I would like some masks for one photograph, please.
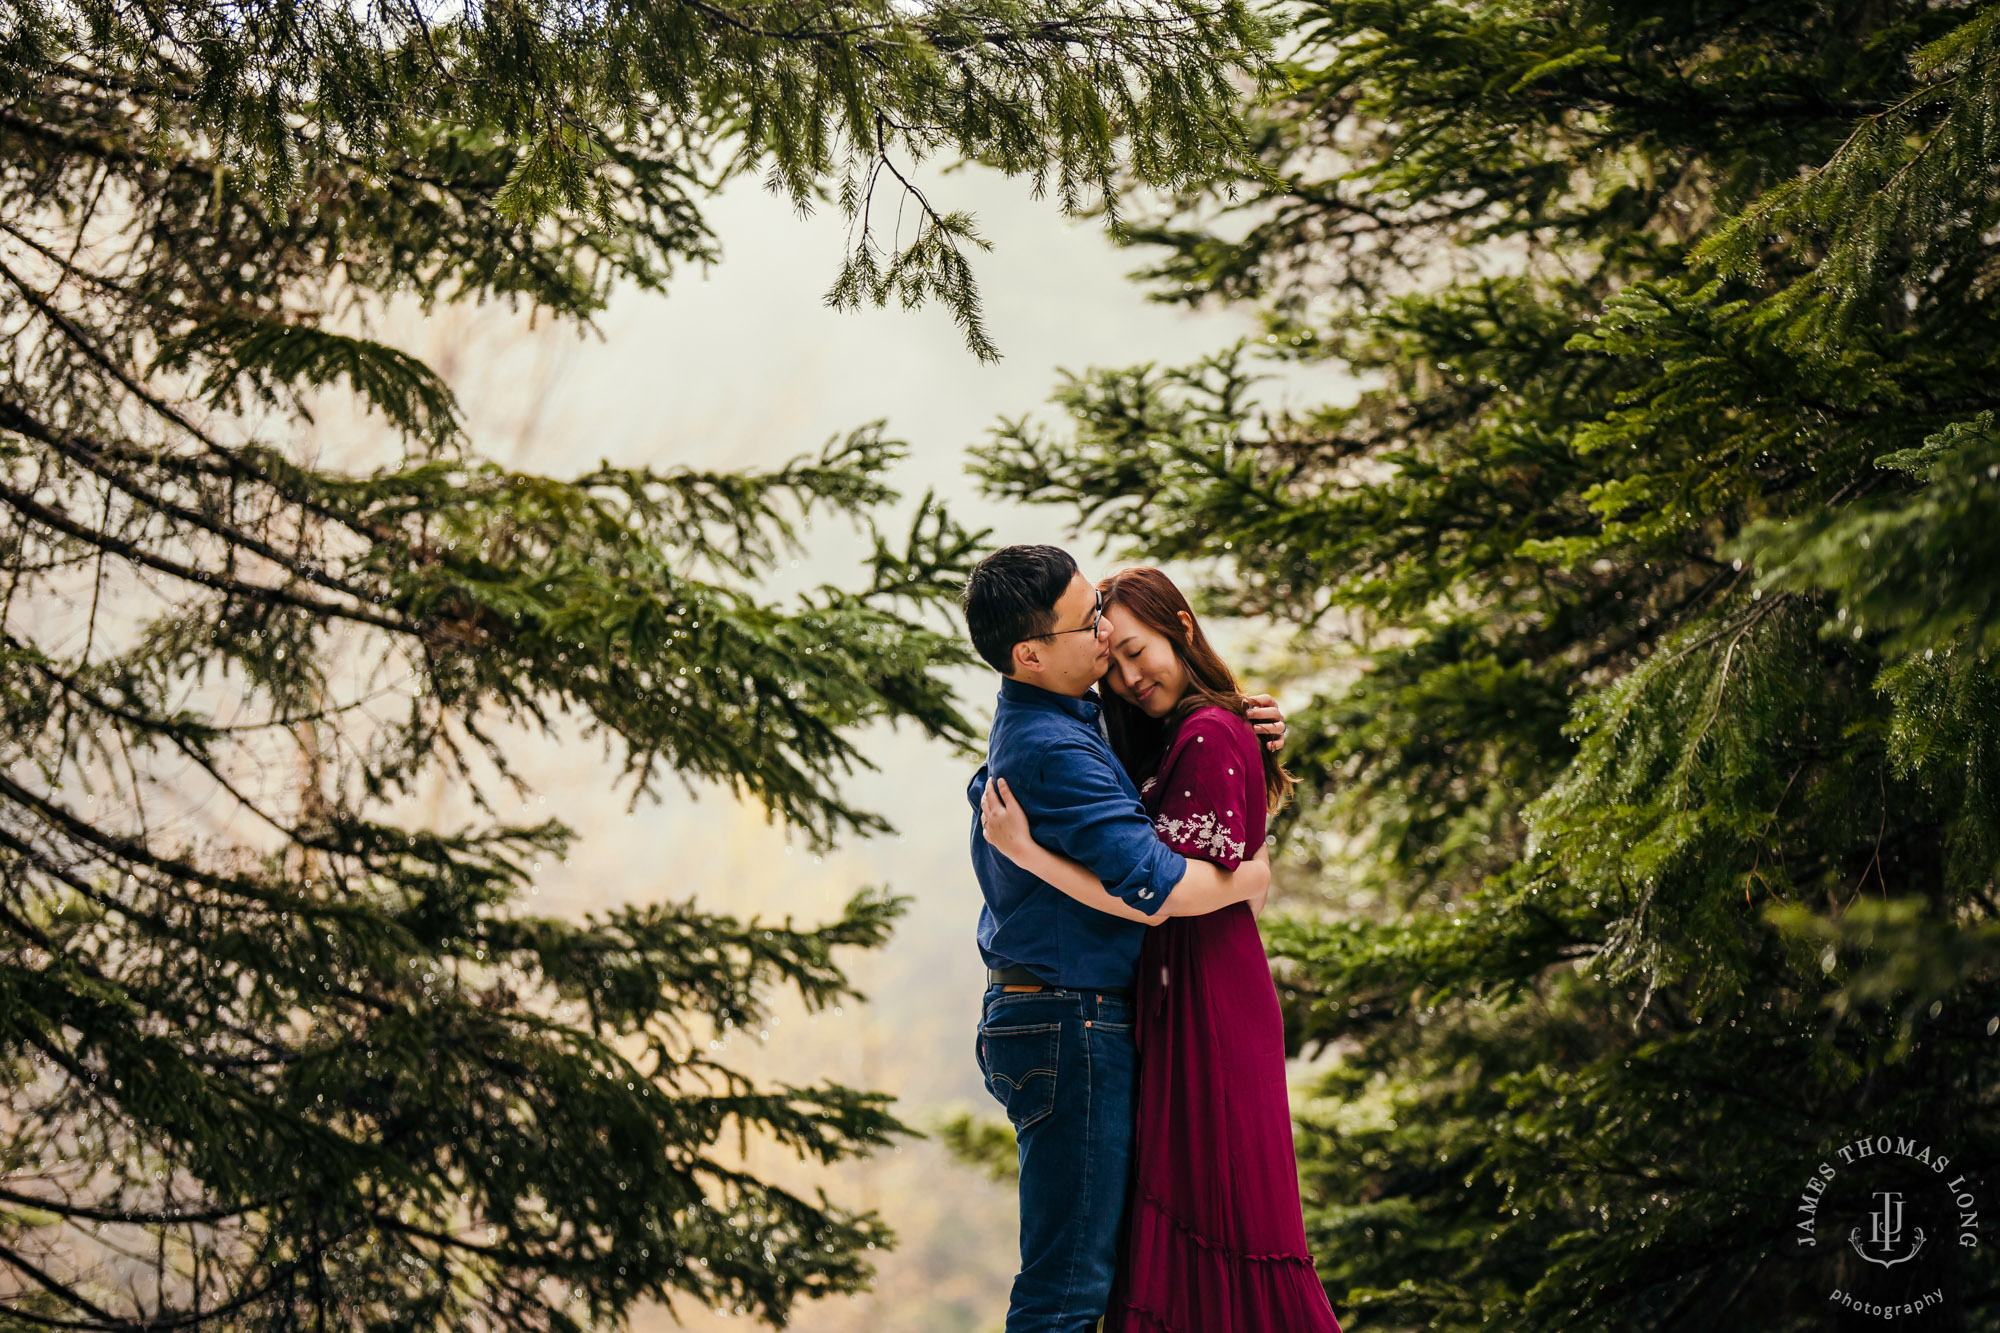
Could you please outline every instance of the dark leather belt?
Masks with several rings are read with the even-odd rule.
[[[1054,986],[1026,967],[1010,966],[1005,968],[988,970],[988,984],[1006,986],[1032,986],[1053,989],[1083,989],[1090,993],[1129,998],[1133,990],[1128,987],[1063,988]]]

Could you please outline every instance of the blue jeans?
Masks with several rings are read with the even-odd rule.
[[[1106,1311],[1122,1233],[1132,1166],[1137,1060],[1131,1001],[1103,993],[1056,988],[1010,993],[991,985],[985,992],[977,1045],[978,1062],[988,1090],[1004,1106],[1018,1140],[1021,1266],[1012,1288],[1005,1333],[1089,1333]]]

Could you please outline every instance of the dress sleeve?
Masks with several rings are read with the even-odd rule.
[[[1250,812],[1243,807],[1247,784],[1229,725],[1237,719],[1218,713],[1193,716],[1186,723],[1157,779],[1163,791],[1154,824],[1155,835],[1168,847],[1187,856],[1204,859],[1230,871],[1258,850],[1248,846]]]

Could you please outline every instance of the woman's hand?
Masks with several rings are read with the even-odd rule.
[[[1274,697],[1268,694],[1246,696],[1247,718],[1255,732],[1265,738],[1265,748],[1276,752],[1283,746],[1286,728],[1282,713]]]
[[[985,838],[999,853],[1018,865],[1022,864],[1027,854],[1036,847],[1031,835],[1027,818],[1019,803],[1013,800],[1005,780],[995,777],[989,779],[981,797],[981,823]]]
[[[1261,883],[1246,900],[1254,916],[1261,916],[1271,883],[1270,843],[1266,841],[1250,860],[1239,865],[1237,873],[1241,874],[1252,868],[1261,872]]]

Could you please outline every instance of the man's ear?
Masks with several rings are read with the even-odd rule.
[[[1185,641],[1192,645],[1195,627],[1193,619],[1187,611],[1179,611],[1177,615],[1183,627]]]
[[[1011,651],[1014,673],[1018,677],[1034,677],[1044,672],[1045,664],[1040,655],[1040,645],[1038,640],[1022,640],[1012,646]]]

